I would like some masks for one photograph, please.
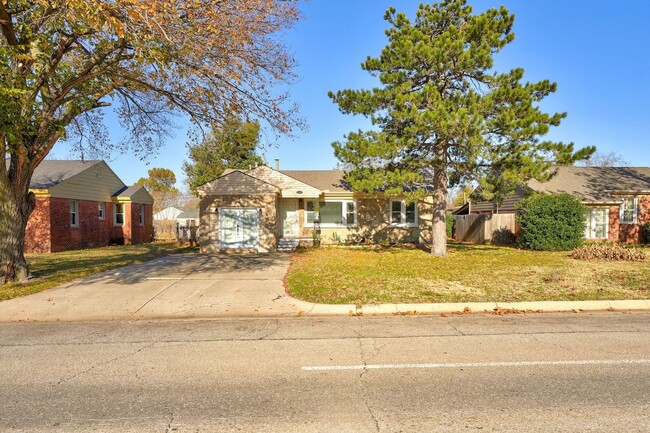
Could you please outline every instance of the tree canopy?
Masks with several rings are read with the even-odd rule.
[[[165,168],[152,168],[148,170],[148,177],[138,179],[135,184],[138,185],[143,185],[150,192],[167,192],[176,189],[174,186],[176,182],[176,176],[172,170]]]
[[[198,187],[220,176],[226,168],[237,169],[250,169],[262,164],[262,159],[257,153],[260,143],[260,128],[259,123],[252,121],[244,121],[236,117],[231,117],[224,124],[216,126],[206,135],[198,135],[194,137],[194,142],[188,146],[190,161],[184,161],[183,170],[187,177],[187,184],[194,195]]]
[[[379,85],[371,89],[349,89],[328,93],[342,113],[367,116],[375,127],[371,130],[350,132],[342,142],[333,143],[336,156],[343,164],[353,166],[345,177],[354,190],[407,196],[413,199],[431,194],[433,198],[432,254],[446,254],[445,206],[448,187],[480,180],[482,191],[493,198],[501,198],[515,189],[517,185],[529,178],[546,179],[551,164],[569,164],[592,153],[594,148],[586,148],[575,152],[573,144],[541,140],[551,127],[559,125],[566,113],[548,114],[541,110],[538,103],[556,90],[556,84],[546,80],[534,83],[523,82],[524,70],[518,67],[502,74],[493,69],[493,57],[514,39],[514,16],[504,6],[475,15],[465,0],[446,0],[439,3],[419,5],[413,20],[391,7],[384,16],[390,26],[386,31],[388,42],[378,57],[368,57],[361,67],[379,79]]]
[[[103,123],[104,107],[114,106],[126,138],[117,145],[140,157],[150,154],[168,133],[173,114],[184,113],[197,123],[218,124],[233,113],[243,113],[266,123],[277,132],[286,133],[299,123],[283,86],[293,79],[293,60],[280,40],[281,32],[291,27],[298,18],[296,2],[277,0],[182,1],[167,0],[0,0],[0,154],[9,156],[9,165],[0,164],[0,282],[26,278],[28,273],[23,251],[25,227],[35,204],[34,195],[28,192],[33,171],[61,138],[73,140],[81,154],[94,156],[110,145],[106,128]]]

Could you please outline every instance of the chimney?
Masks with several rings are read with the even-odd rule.
[[[275,170],[278,171],[279,171],[280,164],[280,160],[277,158],[274,159],[275,163]]]

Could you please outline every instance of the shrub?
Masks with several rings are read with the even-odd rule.
[[[621,261],[641,261],[645,260],[646,256],[643,252],[633,248],[625,248],[620,246],[604,245],[587,245],[574,250],[570,254],[571,258],[585,260],[598,260]]]
[[[578,199],[566,194],[534,194],[527,198],[520,200],[517,206],[518,213],[517,220],[520,226],[519,237],[519,243],[522,248],[537,250],[571,250],[580,246],[583,242],[586,224],[586,208]]]
[[[446,233],[448,238],[453,238],[455,234],[455,219],[453,215],[446,215]]]
[[[644,240],[644,241],[646,244],[650,244],[650,222],[646,222],[642,227],[642,229]]]

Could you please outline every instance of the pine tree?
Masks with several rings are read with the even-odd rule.
[[[556,84],[546,80],[535,83],[522,82],[524,71],[520,67],[501,74],[493,70],[493,56],[513,40],[514,17],[504,6],[475,15],[464,0],[447,0],[440,3],[420,5],[413,21],[391,7],[383,17],[391,25],[386,32],[388,43],[377,58],[368,57],[361,67],[379,78],[381,86],[368,90],[346,90],[328,93],[343,113],[364,115],[371,119],[375,129],[348,133],[343,142],[334,143],[335,154],[341,162],[353,166],[345,177],[354,190],[400,195],[413,199],[429,194],[433,195],[432,255],[446,255],[445,208],[448,188],[465,182],[480,180],[482,191],[490,198],[500,199],[529,178],[547,179],[551,164],[570,164],[595,152],[591,147],[574,152],[573,144],[540,140],[551,126],[558,126],[567,113],[546,114],[538,106],[539,101],[556,90]]]

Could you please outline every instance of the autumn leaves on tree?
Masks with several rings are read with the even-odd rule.
[[[163,0],[8,0],[0,2],[0,153],[9,159],[0,166],[0,283],[28,278],[28,270],[23,254],[25,227],[35,204],[29,185],[34,170],[61,138],[73,139],[81,154],[92,155],[112,146],[142,157],[152,152],[169,130],[172,115],[183,112],[197,123],[218,124],[231,115],[245,114],[265,122],[276,132],[286,133],[296,126],[294,106],[290,104],[282,86],[291,81],[294,62],[278,39],[278,32],[291,27],[299,17],[295,2],[276,0],[190,1]],[[126,135],[121,143],[110,143],[103,122],[103,107],[114,106]]]

